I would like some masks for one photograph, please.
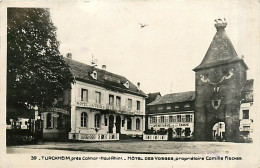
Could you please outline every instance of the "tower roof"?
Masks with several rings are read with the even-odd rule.
[[[215,26],[217,30],[217,31],[207,51],[205,56],[200,65],[193,69],[195,71],[201,69],[228,63],[239,61],[243,61],[242,62],[246,67],[248,69],[246,65],[243,60],[244,59],[239,58],[233,46],[233,45],[227,35],[226,36],[225,28],[227,25],[227,23],[222,21],[223,20],[219,19],[214,21],[216,21],[216,22]]]

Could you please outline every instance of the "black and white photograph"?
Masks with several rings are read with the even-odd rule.
[[[166,168],[195,167],[256,168],[260,167],[260,148],[259,93],[258,79],[260,74],[259,64],[260,48],[260,0],[211,1],[207,0],[140,0],[38,1],[9,1],[1,0],[0,5],[0,68],[1,138],[0,167],[8,168],[27,167],[111,167],[115,168],[130,167],[162,167]]]

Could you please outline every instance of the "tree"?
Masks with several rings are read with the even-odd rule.
[[[40,8],[8,8],[7,21],[7,78],[7,107],[22,106],[33,106],[37,105],[39,108],[52,107],[56,99],[62,96],[63,91],[70,88],[73,81],[73,77],[67,65],[59,51],[59,43],[56,38],[56,28],[52,22],[50,15],[50,11],[48,9]]]

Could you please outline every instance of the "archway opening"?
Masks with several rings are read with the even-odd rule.
[[[225,123],[223,122],[217,122],[217,124],[216,122],[212,128],[212,140],[217,141],[225,141]]]

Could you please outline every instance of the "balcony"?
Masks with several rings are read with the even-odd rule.
[[[121,106],[111,105],[108,104],[107,106],[107,110],[114,112],[123,114],[138,115],[143,115],[145,114],[141,112],[143,111],[138,110],[134,110],[129,108],[125,106]]]

